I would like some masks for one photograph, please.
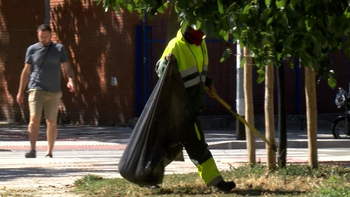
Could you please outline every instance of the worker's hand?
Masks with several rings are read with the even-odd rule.
[[[212,85],[208,86],[205,87],[205,88],[207,92],[207,93],[210,97],[215,98],[216,94],[217,95],[215,87]]]
[[[170,52],[167,56],[166,54],[166,60],[169,62],[172,54]]]

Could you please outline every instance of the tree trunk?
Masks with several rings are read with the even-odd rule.
[[[253,101],[252,80],[252,75],[253,69],[252,58],[250,55],[250,51],[248,48],[244,47],[244,56],[246,59],[244,65],[244,87],[245,109],[245,113],[246,121],[250,124],[254,126],[254,110]],[[248,162],[250,166],[252,166],[256,163],[255,158],[256,160],[255,149],[255,136],[253,132],[246,125],[245,130],[246,130],[247,148]]]
[[[275,140],[274,111],[274,66],[271,62],[270,64],[266,66],[265,71],[265,110],[264,108],[265,116],[265,132],[266,138],[272,143],[270,144],[275,144]],[[272,170],[276,169],[276,157],[275,152],[270,146],[266,144],[267,162],[267,169]]]
[[[277,72],[278,100],[278,122],[279,138],[279,142],[278,155],[279,155],[278,159],[278,163],[280,167],[285,168],[286,166],[287,145],[287,136],[286,125],[285,94],[285,89],[284,70],[284,66],[282,63],[278,68],[276,74]]]
[[[305,86],[306,104],[307,126],[308,139],[309,159],[309,166],[312,168],[318,168],[317,151],[317,108],[316,91],[315,72],[309,67],[305,67]]]

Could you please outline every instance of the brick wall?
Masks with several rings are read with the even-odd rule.
[[[101,6],[97,6],[92,0],[85,1],[65,0],[50,0],[50,18],[53,31],[53,40],[63,44],[67,49],[72,67],[76,75],[77,90],[74,94],[67,91],[65,78],[62,82],[63,97],[59,115],[59,123],[88,124],[98,124],[103,125],[119,123],[127,123],[134,115],[134,69],[135,25],[139,23],[139,18],[138,14],[123,13],[119,15],[114,11],[105,12]],[[31,44],[37,42],[36,29],[39,24],[44,23],[45,11],[45,0],[0,0],[0,41],[1,45],[0,52],[0,101],[1,105],[0,114],[0,120],[7,121],[25,122],[28,118],[28,107],[26,101],[24,107],[19,107],[16,101],[16,96],[19,82],[19,78],[23,65],[26,48]],[[117,86],[111,86],[111,77],[117,78]]]
[[[44,22],[44,0],[0,0],[0,120],[2,121],[19,122],[24,120],[28,115],[28,106],[19,107],[16,101],[20,74],[23,68],[26,49],[29,45],[37,41],[36,33],[36,29],[38,25]]]
[[[60,116],[62,122],[68,122],[88,124],[105,124],[126,123],[134,114],[134,68],[135,26],[139,21],[138,15],[122,12],[120,16],[114,11],[105,12],[103,8],[90,1],[75,1],[51,0],[51,25],[55,34],[55,38],[59,42],[65,45],[71,56],[71,60],[72,66],[76,74],[76,78],[78,86],[75,94],[69,93],[67,89],[63,89],[63,100]],[[111,83],[111,77],[117,78],[117,85],[112,87]]]

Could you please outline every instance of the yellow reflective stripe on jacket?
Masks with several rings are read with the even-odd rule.
[[[197,66],[195,66],[197,65],[193,66],[187,69],[180,72],[182,78],[186,77],[197,72],[198,72]]]
[[[196,78],[186,81],[184,83],[185,88],[187,88],[195,85],[200,83],[200,79],[198,75]]]

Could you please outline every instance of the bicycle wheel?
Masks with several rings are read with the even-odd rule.
[[[332,130],[333,135],[335,139],[343,139],[350,138],[350,137],[347,133],[346,123],[345,121],[345,117],[340,117],[342,118],[339,118],[333,123]]]

